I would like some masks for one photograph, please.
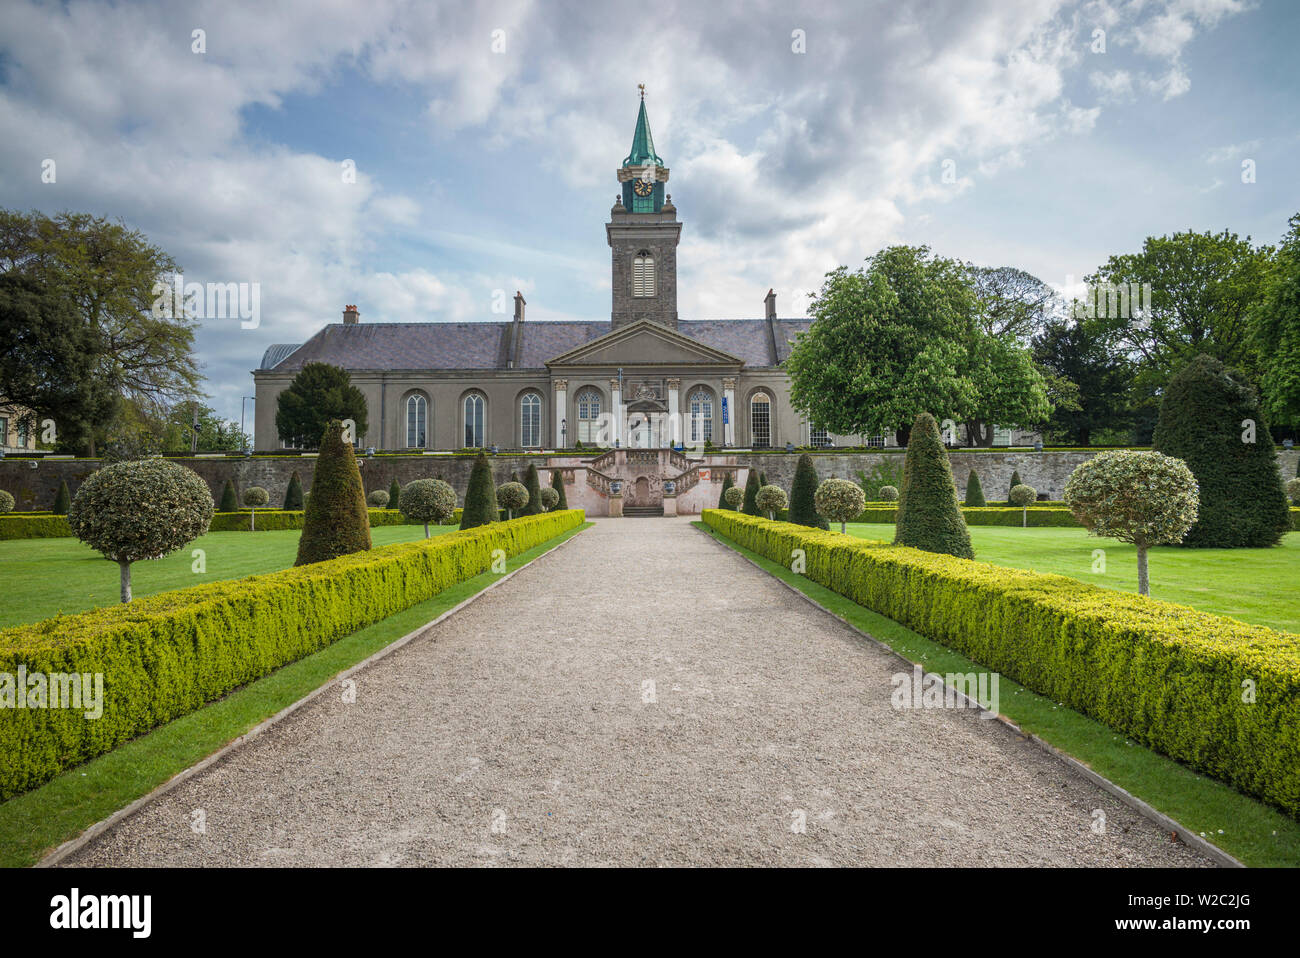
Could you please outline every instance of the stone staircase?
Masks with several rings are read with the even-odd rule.
[[[664,517],[664,508],[662,502],[656,505],[649,505],[639,506],[625,505],[623,508],[623,516],[626,518],[637,518],[660,517]]]

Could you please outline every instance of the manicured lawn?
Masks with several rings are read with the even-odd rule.
[[[0,628],[37,621],[62,613],[73,613],[119,602],[119,567],[74,538],[59,538],[0,541]],[[133,596],[138,598],[160,592],[284,569],[293,565],[301,530],[259,532],[211,532],[165,558],[134,563],[132,575]],[[423,538],[423,525],[372,527],[372,543],[376,547]],[[203,549],[206,572],[193,571],[195,549]],[[455,526],[430,527],[433,535],[456,530]]]
[[[1290,632],[1300,633],[1300,533],[1288,533],[1278,547],[1267,549],[1193,549],[1162,547],[1151,550],[1149,561],[1152,597]],[[1083,529],[973,526],[969,526],[977,560],[1004,566],[1062,575],[1120,591],[1136,592],[1136,549],[1117,541],[1091,536]],[[861,538],[893,541],[893,524],[849,524],[846,531]],[[1096,549],[1105,550],[1105,572],[1092,573]]]

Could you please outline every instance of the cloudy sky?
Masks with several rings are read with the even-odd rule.
[[[174,255],[190,282],[260,283],[262,323],[252,330],[231,319],[205,321],[198,341],[213,405],[235,420],[268,344],[301,341],[356,302],[365,321],[493,320],[500,292],[524,291],[530,319],[609,319],[609,259],[603,227],[617,189],[614,171],[629,149],[642,82],[657,150],[671,169],[669,187],[683,223],[678,308],[684,318],[760,316],[766,289],[775,287],[781,315],[803,315],[808,293],[834,265],[856,264],[889,242],[927,243],[941,253],[987,265],[1017,265],[1060,287],[1152,234],[1224,228],[1274,243],[1296,209],[1299,4],[1286,0],[995,0],[726,3],[398,2],[4,3],[0,10],[0,204],[9,209],[80,210],[122,219]],[[55,160],[56,182],[42,182],[42,163]],[[1243,182],[1243,162],[1252,161],[1255,182]]]

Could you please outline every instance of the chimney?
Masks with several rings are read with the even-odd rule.
[[[526,303],[521,292],[517,291],[514,298],[514,315],[511,327],[511,337],[509,347],[508,368],[517,368],[520,364],[523,332],[522,327],[524,320]]]
[[[356,305],[346,305],[343,311],[343,321],[345,325],[359,324],[359,313]]]
[[[514,320],[521,323],[524,319],[526,302],[522,296],[521,292],[517,291],[514,297]]]
[[[780,364],[782,360],[778,346],[778,338],[775,325],[776,317],[776,295],[770,288],[764,300],[766,324],[769,336],[769,342],[771,357],[771,365],[776,366]]]
[[[770,288],[764,300],[766,318],[770,321],[776,319],[776,296],[773,290]]]

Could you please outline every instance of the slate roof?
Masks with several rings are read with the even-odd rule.
[[[414,323],[328,324],[303,345],[277,344],[266,349],[260,369],[295,372],[308,362],[326,362],[353,370],[436,369],[507,369],[511,322],[424,322]],[[788,341],[809,327],[809,320],[777,319],[778,356],[773,357],[765,319],[680,320],[678,333],[739,358],[748,366],[765,367],[780,364],[790,355]],[[610,321],[535,321],[524,323],[519,368],[541,369],[550,360],[611,331]]]

